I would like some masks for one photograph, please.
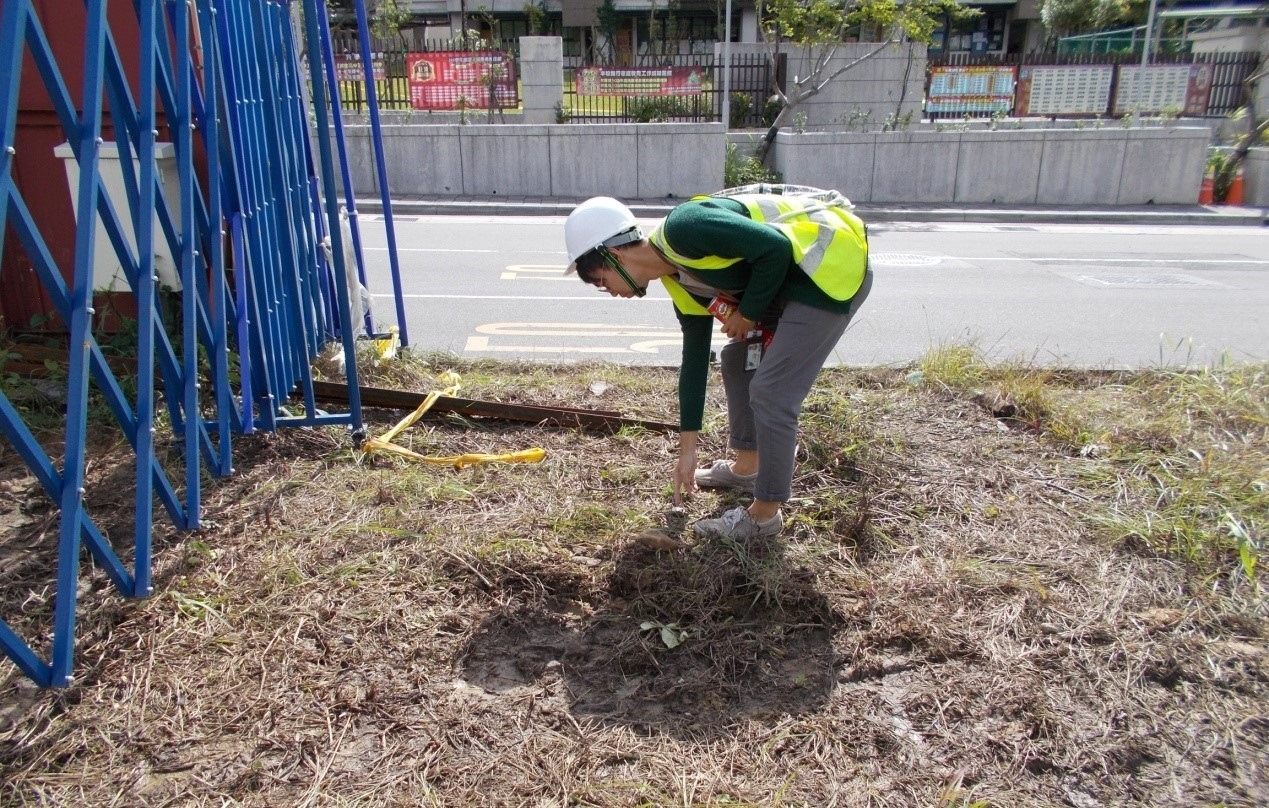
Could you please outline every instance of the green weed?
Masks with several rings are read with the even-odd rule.
[[[989,365],[973,347],[951,346],[938,348],[917,364],[924,383],[935,382],[952,391],[970,395],[1003,420],[1027,426],[1057,446],[1101,462],[1086,467],[1082,479],[1096,494],[1097,506],[1089,507],[1084,516],[1106,539],[1187,561],[1204,569],[1238,570],[1255,587],[1263,527],[1269,519],[1269,383],[1264,364],[1231,365],[1180,371],[1162,369],[1131,374],[1081,374],[1032,368],[1020,363]]]

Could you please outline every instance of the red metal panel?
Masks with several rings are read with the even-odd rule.
[[[28,53],[23,60],[15,141],[14,180],[64,277],[69,278],[73,272],[75,220],[62,161],[53,155],[53,148],[67,139],[53,110],[52,100]],[[11,229],[5,235],[3,254],[0,258],[0,315],[4,319],[3,327],[18,330],[32,330],[32,322],[51,317],[50,324],[38,330],[63,331],[51,301],[31,268],[31,263]],[[34,0],[33,4],[72,99],[78,102],[83,92],[83,59],[86,19],[83,3],[64,0]],[[131,3],[108,3],[108,21],[115,42],[135,90],[139,45],[139,32]],[[108,139],[113,136],[106,120],[102,136]]]

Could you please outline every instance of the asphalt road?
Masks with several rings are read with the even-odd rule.
[[[1019,359],[1036,365],[1104,368],[1195,365],[1269,359],[1269,230],[1248,227],[1061,224],[952,224],[888,222],[870,228],[875,284],[870,298],[839,345],[830,363],[863,366],[910,363],[938,346],[973,344],[994,361]],[[567,361],[593,359],[632,364],[673,365],[678,363],[679,334],[668,297],[658,283],[642,301],[613,299],[561,274],[565,263],[561,217],[398,216],[394,222],[409,343],[413,349],[451,351],[465,356]],[[397,322],[383,217],[361,216],[361,231],[377,326]]]

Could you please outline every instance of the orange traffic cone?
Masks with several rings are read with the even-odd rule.
[[[1214,172],[1209,168],[1202,178],[1198,196],[1198,204],[1203,205],[1213,204],[1214,184]]]
[[[1231,182],[1226,195],[1225,203],[1229,205],[1242,205],[1244,192],[1244,174],[1243,167],[1240,165],[1237,170],[1234,177]]]

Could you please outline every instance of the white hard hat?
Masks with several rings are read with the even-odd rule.
[[[576,271],[576,261],[580,257],[600,246],[614,247],[642,239],[635,217],[627,206],[612,197],[594,197],[579,204],[569,215],[565,224],[565,240],[569,264],[565,274],[571,274]]]

